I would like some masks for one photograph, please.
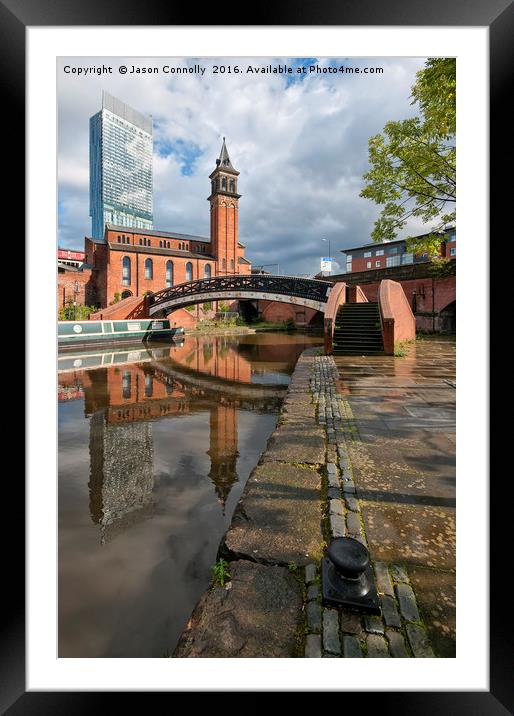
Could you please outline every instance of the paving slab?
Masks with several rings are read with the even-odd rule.
[[[315,405],[309,400],[286,398],[283,403],[282,410],[282,417],[286,418],[293,417],[314,419],[315,413]]]
[[[435,652],[438,657],[454,658],[456,654],[455,642],[456,638],[456,590],[454,573],[418,567],[412,567],[410,571],[410,580],[416,594],[419,609]]]
[[[216,586],[204,594],[194,611],[187,629],[183,634],[174,653],[174,657],[234,658],[295,657],[298,646],[299,617],[302,605],[302,586],[285,567],[265,566],[245,561],[237,561],[230,564],[231,588]]]
[[[360,501],[368,542],[373,559],[392,562],[397,561],[406,562],[410,565],[415,565],[451,570],[455,569],[455,510],[451,508],[401,504]]]
[[[319,473],[312,468],[273,462],[265,462],[254,470],[248,481],[225,539],[225,546],[236,556],[269,563],[305,565],[320,559],[322,550],[320,487],[322,482]]]
[[[364,498],[398,501],[402,501],[403,496],[411,497],[410,502],[428,502],[455,506],[455,456],[451,454],[441,454],[438,450],[431,448],[429,439],[421,449],[418,441],[415,447],[403,444],[400,448],[396,439],[393,444],[390,440],[384,438],[373,443],[355,442],[349,447],[353,466],[353,477],[359,488],[359,494]]]
[[[325,451],[325,437],[323,428],[319,426],[313,427],[303,423],[287,422],[275,430],[269,441],[264,458],[264,462],[279,461],[290,463],[320,464],[324,463]]]

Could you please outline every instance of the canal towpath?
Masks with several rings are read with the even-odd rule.
[[[451,449],[451,408],[455,383],[445,376],[436,379],[438,356],[435,343],[415,346],[402,371],[395,370],[399,360],[392,357],[348,359],[319,355],[319,349],[307,349],[298,360],[276,427],[259,462],[251,474],[217,556],[227,561],[228,581],[222,585],[213,583],[200,599],[174,652],[175,657],[426,657],[455,655],[455,575],[454,504],[450,486],[442,498],[436,490],[455,481]],[[319,564],[332,537],[353,536],[368,545],[382,606],[382,616],[366,616],[347,610],[322,607]],[[387,495],[369,490],[369,474],[382,478],[370,462],[376,440],[381,441],[385,456],[384,468],[390,471]],[[405,488],[405,474],[391,466],[391,449],[400,455],[402,446],[406,464],[410,453],[417,461],[416,490]],[[446,402],[442,417],[426,411],[434,394],[441,394]],[[410,450],[422,433],[434,438],[427,453]],[[400,527],[393,521],[389,528],[381,517],[385,507],[399,516]],[[438,481],[426,481],[435,461],[443,467]],[[378,407],[379,422],[369,421],[370,411]],[[415,378],[405,378],[410,364]],[[448,354],[442,356],[448,367]]]

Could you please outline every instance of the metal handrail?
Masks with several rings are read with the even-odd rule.
[[[226,291],[227,293],[235,291],[240,292],[251,292],[260,291],[264,293],[268,292],[326,302],[332,283],[315,279],[307,279],[290,276],[238,275],[226,275],[194,280],[161,290],[149,297],[149,305],[154,306],[176,299],[195,295],[200,293]]]

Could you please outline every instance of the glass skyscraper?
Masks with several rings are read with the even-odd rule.
[[[90,214],[92,221],[92,238],[103,239],[106,223],[127,227],[153,229],[153,125],[152,118],[141,114],[116,98],[104,91],[102,95],[102,109],[90,118]]]

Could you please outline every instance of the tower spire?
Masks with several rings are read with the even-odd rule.
[[[226,170],[235,172],[236,171],[231,162],[230,158],[226,144],[226,139],[224,135],[220,155],[216,162],[217,167],[221,168]]]
[[[208,199],[211,205],[211,254],[216,257],[218,264],[218,274],[223,275],[239,273],[238,218],[238,201],[241,195],[237,191],[239,173],[233,166],[227,149],[225,136],[223,141],[219,157],[216,161],[216,167],[209,176],[211,183],[211,193]]]

